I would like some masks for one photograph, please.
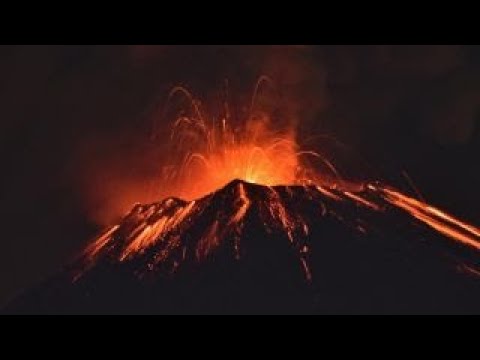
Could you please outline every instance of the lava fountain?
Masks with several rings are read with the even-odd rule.
[[[301,185],[334,179],[341,181],[338,171],[329,160],[317,152],[301,149],[296,140],[296,132],[292,125],[281,130],[275,129],[268,113],[255,110],[254,106],[258,88],[266,79],[262,78],[257,84],[249,113],[244,120],[235,126],[227,111],[220,119],[209,120],[202,110],[200,101],[194,98],[189,91],[182,87],[176,87],[169,94],[169,101],[178,96],[184,96],[188,101],[190,110],[188,114],[182,113],[174,119],[170,136],[170,143],[168,151],[170,157],[168,164],[162,167],[161,180],[155,180],[152,184],[153,189],[160,184],[175,184],[170,194],[189,200],[195,199],[217,190],[231,181],[237,179],[256,184],[268,186],[283,185]],[[314,161],[317,165],[316,172],[307,164]],[[154,129],[154,138],[158,137]]]

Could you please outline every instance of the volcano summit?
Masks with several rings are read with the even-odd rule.
[[[315,185],[293,186],[266,186],[235,180],[218,190],[197,200],[188,201],[172,198],[146,205],[136,205],[119,224],[110,228],[89,244],[80,257],[56,277],[18,298],[4,310],[9,313],[477,313],[480,309],[480,281],[478,273],[479,230],[382,184],[367,184],[346,189]]]

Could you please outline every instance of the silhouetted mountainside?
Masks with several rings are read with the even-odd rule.
[[[237,314],[298,313],[302,314],[359,313],[480,313],[480,279],[476,273],[478,256],[472,248],[450,240],[434,228],[439,224],[432,221],[430,226],[401,207],[393,205],[395,193],[374,185],[358,187],[349,191],[322,186],[260,186],[236,180],[204,198],[190,202],[172,198],[148,205],[138,205],[116,226],[109,229],[89,245],[81,256],[62,273],[21,296],[4,309],[5,313],[144,314],[191,314],[218,313]]]

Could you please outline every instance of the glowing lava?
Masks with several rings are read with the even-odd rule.
[[[251,183],[269,186],[282,185],[299,185],[314,182],[320,170],[313,172],[306,164],[310,158],[322,164],[322,179],[338,178],[338,172],[328,160],[314,151],[302,151],[296,141],[294,128],[288,126],[281,130],[273,129],[269,115],[264,112],[252,110],[240,124],[230,119],[226,114],[218,119],[211,120],[202,113],[200,104],[185,88],[177,87],[170,93],[169,100],[177,96],[183,96],[188,100],[191,110],[187,116],[183,112],[174,119],[170,138],[169,163],[163,167],[162,178],[156,183],[169,186],[170,194],[189,200],[196,199],[217,190],[231,181],[238,179]]]

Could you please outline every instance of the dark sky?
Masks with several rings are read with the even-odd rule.
[[[362,155],[381,177],[399,183],[401,171],[406,170],[428,200],[478,225],[480,221],[478,156],[480,152],[480,48],[472,46],[437,46],[1,46],[0,51],[0,125],[2,173],[2,186],[0,191],[2,228],[0,259],[0,304],[15,294],[51,274],[72,257],[100,227],[100,223],[111,221],[105,214],[107,210],[121,205],[115,203],[115,194],[124,193],[152,172],[151,149],[143,141],[152,127],[145,113],[152,112],[164,101],[169,88],[178,84],[187,86],[207,103],[213,103],[227,78],[232,103],[240,108],[247,101],[256,79],[263,74],[269,75],[276,83],[283,107],[297,123],[300,137],[314,133],[328,133],[349,146],[346,157]]]

